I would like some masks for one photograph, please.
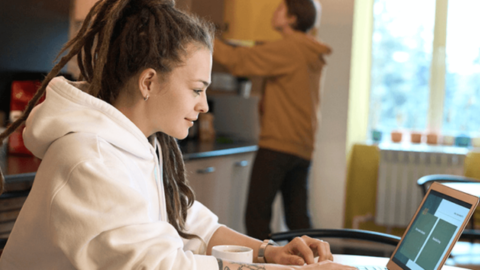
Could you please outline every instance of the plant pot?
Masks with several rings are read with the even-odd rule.
[[[397,131],[392,131],[391,134],[391,141],[397,143],[401,142],[402,140],[402,136],[403,134],[401,132]]]
[[[372,134],[372,140],[375,142],[380,142],[382,138],[382,132],[378,130],[372,130],[371,136]]]
[[[470,145],[470,141],[471,141],[470,137],[469,137],[465,135],[460,135],[455,138],[455,145],[461,147],[468,147]]]
[[[422,133],[416,132],[412,132],[411,135],[411,143],[417,144],[421,143],[422,139]]]
[[[442,137],[442,143],[443,145],[447,145],[450,146],[454,144],[455,138],[454,136],[446,135]]]
[[[438,142],[438,135],[434,133],[431,133],[427,134],[427,144],[432,145],[436,145]]]
[[[471,143],[473,147],[478,148],[480,147],[480,137],[474,137],[476,138],[472,138]]]

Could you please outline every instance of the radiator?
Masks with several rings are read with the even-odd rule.
[[[406,227],[415,213],[423,198],[422,190],[416,183],[419,178],[426,175],[435,174],[444,174],[463,175],[463,166],[466,153],[407,151],[401,150],[381,149],[378,176],[376,205],[375,220],[376,224],[390,227]]]

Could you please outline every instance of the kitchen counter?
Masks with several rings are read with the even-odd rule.
[[[180,148],[183,154],[184,161],[196,159],[212,157],[243,153],[256,151],[258,148],[255,142],[247,141],[228,141],[220,143],[221,142],[202,142],[188,141],[188,142],[180,144]]]
[[[0,151],[0,166],[4,175],[9,177],[6,181],[6,188],[9,190],[22,190],[30,188],[35,174],[40,164],[41,160],[32,156],[18,155],[6,155],[6,147],[3,147]],[[253,152],[257,150],[256,142],[250,141],[231,141],[225,140],[222,142],[215,141],[217,142],[199,142],[195,141],[181,142],[180,147],[185,161],[203,158],[213,157],[236,154],[248,152]]]

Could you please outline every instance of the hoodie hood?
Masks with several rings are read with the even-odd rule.
[[[46,98],[44,102],[36,106],[32,111],[27,120],[23,135],[25,146],[37,157],[42,159],[49,147],[53,142],[69,133],[76,132],[82,132],[93,133],[119,148],[143,159],[151,159],[154,153],[152,145],[138,127],[123,114],[114,107],[104,101],[90,95],[81,90],[89,86],[84,82],[71,82],[62,77],[55,77],[48,85],[46,91]]]
[[[328,55],[332,53],[331,47],[324,43],[318,41],[312,36],[298,31],[296,31],[286,38],[288,39],[290,37],[296,42],[301,43],[302,52],[305,56],[305,58],[310,66],[319,68],[325,64],[324,55]],[[319,64],[319,59],[321,60]]]

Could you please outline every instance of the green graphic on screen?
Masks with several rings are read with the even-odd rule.
[[[405,239],[399,251],[409,259],[415,262],[415,259],[418,255],[423,245],[431,231],[436,222],[438,218],[431,214],[427,212],[428,208],[426,212],[425,209],[417,218],[413,224],[410,230],[408,238]]]
[[[420,266],[425,269],[434,269],[448,245],[451,239],[455,233],[457,227],[443,220],[439,220],[432,234],[428,240],[422,252],[418,258],[416,262]]]

